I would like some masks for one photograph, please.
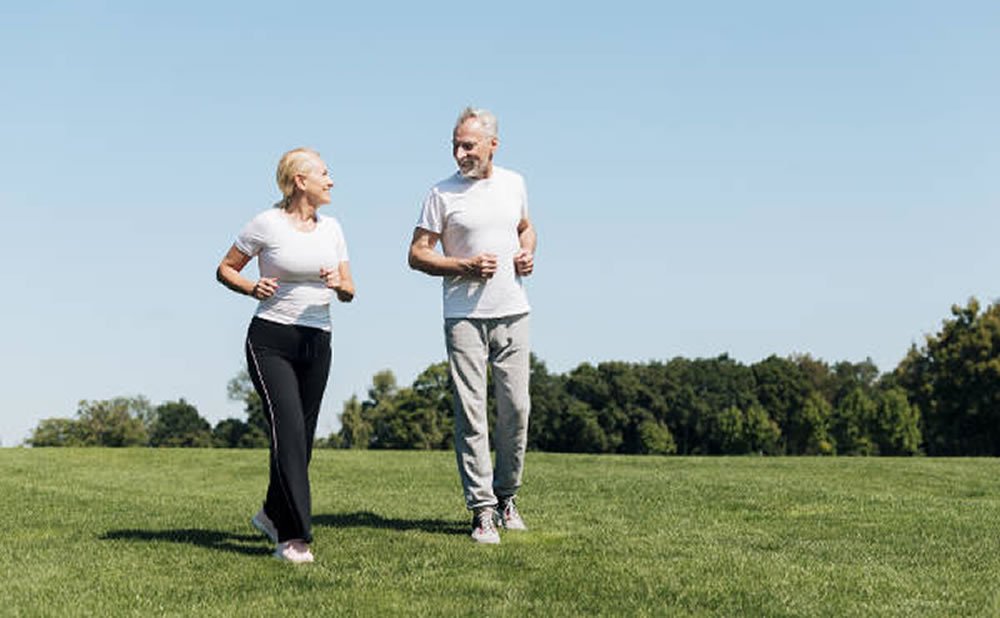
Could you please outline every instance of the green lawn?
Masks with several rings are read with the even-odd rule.
[[[475,546],[467,537],[467,521],[452,453],[317,451],[312,467],[316,564],[295,566],[271,559],[269,544],[248,526],[266,485],[266,451],[128,449],[0,449],[0,574],[0,615],[502,615],[939,616],[1000,615],[1000,459],[656,458],[529,453],[524,489],[519,502],[530,531],[504,534],[500,547]]]

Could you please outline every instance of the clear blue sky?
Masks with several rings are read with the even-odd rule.
[[[255,304],[218,286],[213,271],[243,223],[278,199],[273,170],[282,151],[305,144],[321,150],[337,183],[327,212],[344,226],[359,290],[355,304],[334,307],[335,363],[319,433],[335,430],[343,399],[364,396],[373,372],[390,367],[404,385],[429,364],[443,359],[439,282],[407,269],[404,252],[428,186],[454,171],[448,144],[453,119],[467,103],[492,108],[500,118],[501,144],[496,161],[525,175],[539,240],[535,274],[529,281],[535,352],[556,372],[585,362],[730,355],[748,364],[774,354],[808,353],[828,361],[873,359],[884,372],[971,295],[990,302],[998,296],[1000,205],[1000,4],[993,2],[639,2],[610,3],[340,3],[68,2],[6,3],[0,13],[0,206],[4,215],[0,443],[19,444],[42,417],[73,417],[78,400],[142,394],[155,403],[185,397],[212,423],[242,411],[226,398],[226,383],[242,366],[242,340]]]

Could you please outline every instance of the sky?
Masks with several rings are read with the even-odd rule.
[[[973,295],[985,303],[1000,297],[1000,174],[1000,3],[856,0],[833,3],[761,1],[567,3],[510,1],[500,4],[417,3],[56,1],[5,3],[0,12],[0,199],[3,270],[0,445],[17,446],[43,418],[76,416],[78,401],[142,395],[155,404],[185,398],[210,422],[243,415],[240,403],[227,400],[226,383],[243,367],[242,344],[255,303],[217,284],[214,269],[245,222],[280,198],[273,172],[283,151],[306,145],[321,151],[336,184],[324,213],[336,217],[344,228],[358,292],[353,304],[332,306],[335,361],[317,433],[335,431],[343,402],[354,393],[364,399],[373,373],[390,368],[402,386],[444,356],[439,281],[406,267],[406,249],[428,187],[455,171],[448,144],[454,120],[466,104],[492,109],[499,118],[500,140],[495,162],[524,175],[539,245],[527,290],[532,306],[532,348],[553,372],[564,373],[585,362],[666,360],[727,355],[748,364],[773,355],[808,354],[830,362],[871,360],[887,372]]]

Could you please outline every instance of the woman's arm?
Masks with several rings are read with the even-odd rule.
[[[336,291],[338,299],[342,302],[351,302],[355,294],[355,287],[349,265],[349,261],[341,261],[336,270],[333,269],[321,268],[320,273],[321,277],[325,280],[327,287]]]
[[[236,292],[254,297],[259,300],[263,300],[273,295],[278,287],[278,280],[274,278],[261,278],[255,283],[240,274],[243,268],[249,263],[251,256],[246,255],[233,244],[218,266],[216,274],[217,280],[228,288]]]

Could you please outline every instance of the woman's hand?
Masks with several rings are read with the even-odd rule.
[[[253,298],[260,300],[264,300],[274,295],[278,288],[278,278],[272,278],[262,277],[256,282],[254,284],[250,294]]]
[[[320,276],[324,281],[327,287],[335,291],[338,299],[342,302],[352,302],[355,292],[353,281],[345,264],[337,268],[320,268]]]

